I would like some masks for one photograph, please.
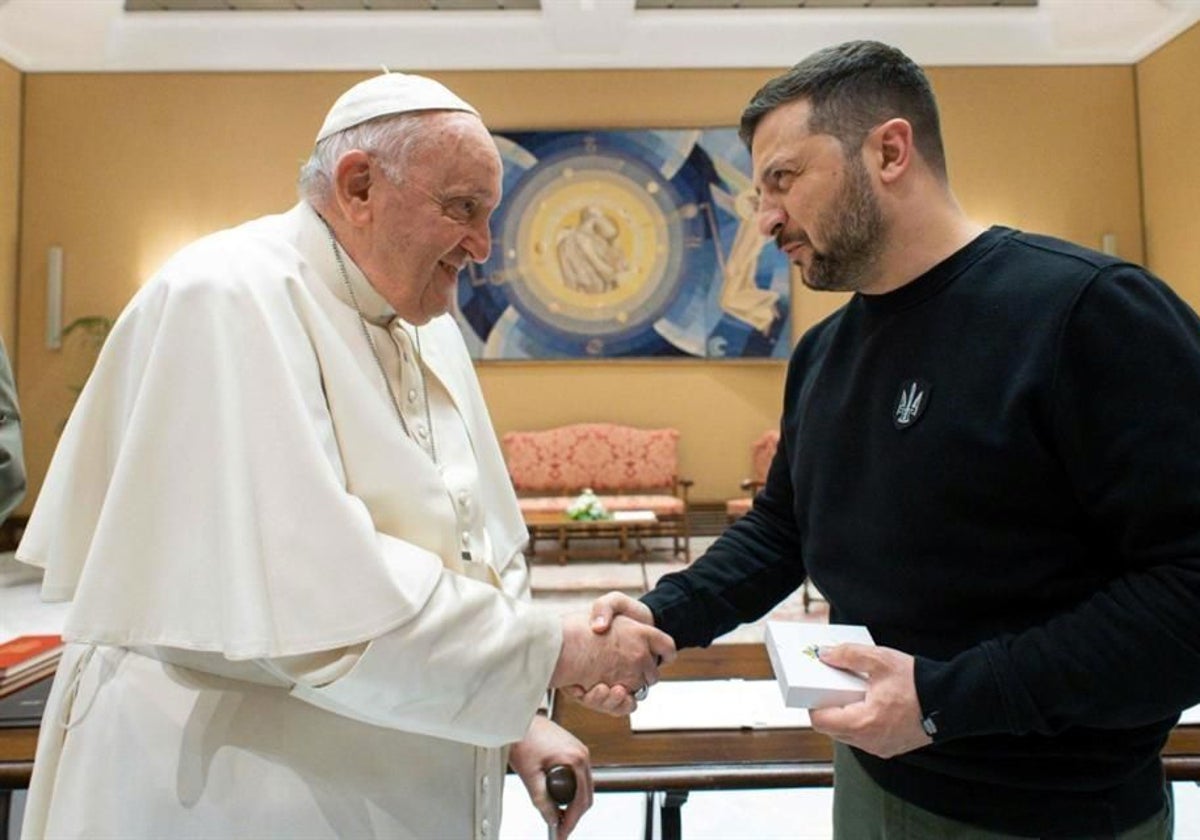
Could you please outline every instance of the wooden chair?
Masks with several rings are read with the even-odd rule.
[[[731,499],[726,502],[727,521],[731,524],[746,514],[752,508],[753,498],[765,483],[767,473],[777,450],[780,436],[778,430],[768,430],[758,437],[751,446],[752,475],[741,482],[739,487],[749,495]],[[801,596],[804,612],[808,613],[813,598],[807,578],[802,586]]]
[[[726,505],[727,521],[732,523],[748,512],[752,505],[753,497],[764,484],[769,467],[778,446],[779,438],[779,430],[769,430],[760,435],[753,443],[751,449],[751,477],[742,480],[739,487],[749,495],[727,500]]]

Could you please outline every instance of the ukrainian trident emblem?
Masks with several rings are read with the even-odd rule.
[[[930,387],[927,383],[921,380],[909,380],[902,384],[893,413],[893,424],[898,429],[905,429],[913,425],[922,414],[928,402]]]

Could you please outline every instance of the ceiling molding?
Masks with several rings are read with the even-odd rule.
[[[1037,6],[977,6],[833,8],[637,9],[635,0],[541,0],[541,9],[402,11],[276,10],[125,12],[122,0],[0,0],[0,57],[24,72],[99,72],[375,70],[381,66],[410,71],[510,69],[715,68],[788,66],[813,50],[845,40],[871,38],[897,45],[923,65],[1133,64],[1200,20],[1200,0],[1040,0]]]

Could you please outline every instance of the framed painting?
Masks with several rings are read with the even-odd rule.
[[[790,350],[791,266],[768,238],[758,233],[755,225],[749,155],[733,129],[530,132],[495,135],[504,163],[504,197],[491,222],[493,248],[487,263],[470,266],[460,275],[456,313],[474,358],[489,360],[570,359],[627,357],[737,359],[786,358]]]

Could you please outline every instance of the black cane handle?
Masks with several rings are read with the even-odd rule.
[[[551,799],[559,806],[569,805],[575,797],[577,789],[577,780],[573,768],[561,764],[550,767],[546,772],[547,791]]]

